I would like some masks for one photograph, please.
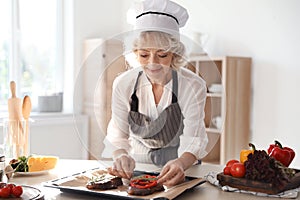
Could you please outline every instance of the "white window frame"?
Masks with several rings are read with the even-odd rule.
[[[20,20],[19,13],[19,0],[11,0],[11,24],[12,38],[10,42],[11,50],[10,48],[9,57],[9,80],[14,80],[18,86],[20,85],[21,77],[21,68],[19,65],[21,57],[20,54],[20,36],[19,31],[20,33],[19,20]],[[55,75],[60,76],[61,84],[63,84],[63,92],[65,91],[66,85],[65,87],[66,80],[64,79],[64,75],[66,71],[65,66],[65,61],[64,57],[65,53],[65,44],[64,37],[65,29],[64,31],[65,16],[65,12],[64,8],[66,8],[65,1],[57,0],[57,11],[58,15],[57,22],[58,37],[56,47],[56,55],[57,63],[59,63],[62,69],[59,73]],[[20,86],[16,88],[16,94],[19,96],[21,92]],[[0,106],[0,112],[7,111],[2,105],[2,110]],[[72,108],[68,108],[67,110],[72,110]],[[70,79],[73,80],[73,78]],[[0,117],[1,118],[2,114]]]

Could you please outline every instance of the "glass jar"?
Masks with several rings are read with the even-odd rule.
[[[15,120],[5,119],[3,124],[4,146],[4,155],[8,158],[17,159],[22,156],[28,156],[28,149],[29,143],[28,145],[29,137],[29,121],[27,120]]]

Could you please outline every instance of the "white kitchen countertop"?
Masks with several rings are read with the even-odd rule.
[[[110,161],[82,160],[76,160],[60,159],[57,164],[56,168],[43,175],[30,176],[18,175],[13,176],[9,181],[16,184],[33,186],[41,190],[44,199],[72,200],[87,199],[99,199],[99,197],[91,196],[87,195],[70,193],[62,192],[58,189],[43,186],[42,183],[70,175],[90,169],[96,168],[100,166],[110,166]],[[260,199],[264,200],[271,199],[279,199],[281,198],[259,197],[251,194],[247,194],[231,192],[226,192],[211,184],[207,182],[189,191],[185,192],[175,199],[182,200],[207,200],[220,199],[227,200],[232,199],[255,200]],[[198,177],[203,177],[209,173],[213,171],[217,172],[221,172],[224,166],[203,163],[203,164],[194,166],[188,170],[187,170],[186,174],[189,176]],[[144,164],[137,164],[136,170],[151,171],[160,171],[156,166]],[[300,199],[299,194],[297,199]]]

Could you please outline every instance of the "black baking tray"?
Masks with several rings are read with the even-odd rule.
[[[82,185],[82,187],[62,186],[61,184],[70,180],[75,177],[83,175],[86,173],[93,171],[99,170],[103,170],[104,169],[102,169],[96,168],[92,169],[81,172],[68,176],[67,176],[53,180],[43,183],[44,186],[58,189],[62,192],[77,194],[84,195],[88,195],[101,197],[103,199],[118,199],[139,200],[143,200],[147,199],[147,197],[142,197],[130,195],[126,193],[115,192],[107,193],[107,191],[99,190],[89,190],[85,188],[85,185]],[[189,184],[190,180],[196,182],[190,187],[185,189],[180,193],[178,195],[182,194],[182,192],[185,192],[191,190],[196,187],[204,183],[205,181],[204,179],[196,177],[187,176],[185,177],[185,181],[183,184],[177,185],[180,186],[184,184]],[[134,172],[134,176],[137,176],[145,174],[154,175],[159,175],[159,172],[152,172],[136,170]],[[161,200],[167,200],[168,198],[161,196],[160,197],[158,193],[157,197],[153,198],[149,198],[150,199]],[[176,190],[177,186],[173,188]],[[172,187],[170,190],[173,189]]]

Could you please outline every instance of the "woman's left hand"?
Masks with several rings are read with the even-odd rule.
[[[185,181],[185,170],[192,166],[195,161],[196,161],[196,157],[191,153],[187,152],[184,152],[179,158],[172,160],[166,163],[158,177],[158,182],[163,184],[164,185],[168,186],[172,186],[176,185]]]
[[[182,163],[179,159],[172,160],[166,163],[158,177],[158,183],[162,183],[164,185],[169,186],[173,186],[178,184],[184,182],[185,178],[184,167]]]

